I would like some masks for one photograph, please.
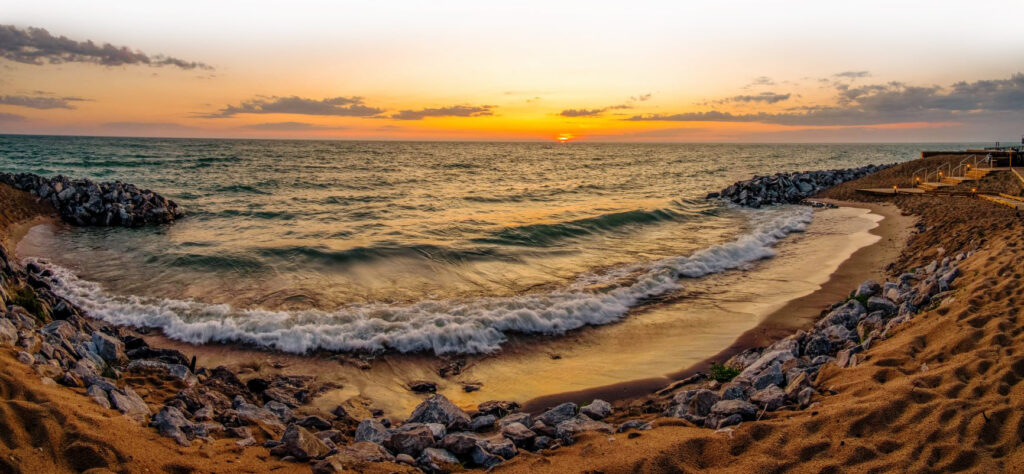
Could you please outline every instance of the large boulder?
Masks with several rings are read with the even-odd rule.
[[[127,386],[122,389],[109,390],[109,396],[112,407],[123,413],[131,418],[141,422],[152,413],[143,399],[130,387]]]
[[[607,423],[592,420],[583,415],[579,415],[561,422],[556,425],[556,436],[564,442],[571,443],[574,437],[577,433],[589,431],[596,431],[609,434],[614,433],[614,427]]]
[[[451,430],[462,430],[468,428],[471,420],[469,415],[448,400],[447,398],[440,394],[436,394],[427,399],[415,408],[406,423],[439,423]]]

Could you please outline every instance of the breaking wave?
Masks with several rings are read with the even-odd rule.
[[[350,305],[334,311],[311,310],[291,312],[236,308],[193,301],[110,294],[97,283],[80,279],[69,269],[37,260],[37,264],[50,269],[53,290],[84,309],[89,316],[117,325],[160,329],[167,337],[194,344],[216,342],[249,344],[291,353],[304,353],[315,350],[384,352],[483,353],[497,351],[510,333],[557,335],[588,325],[600,325],[616,322],[645,300],[681,289],[680,278],[694,278],[738,268],[775,255],[772,246],[789,234],[804,231],[812,218],[812,210],[804,208],[786,208],[767,211],[750,212],[755,221],[753,230],[732,241],[712,246],[689,255],[664,259],[637,266],[637,276],[628,283],[599,291],[588,291],[575,286],[559,291],[510,297],[486,297],[458,300],[424,301],[406,305],[372,304]]]

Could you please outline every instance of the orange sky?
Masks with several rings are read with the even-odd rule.
[[[144,2],[39,2],[4,2],[6,36],[0,42],[0,132],[151,136],[379,139],[535,140],[646,141],[945,141],[1014,139],[1023,131],[1024,79],[1017,76],[1024,57],[1024,35],[1012,29],[993,29],[980,36],[970,18],[1024,14],[1021,2],[864,2],[836,5],[825,2],[716,2],[712,5],[675,2],[520,2],[508,5],[484,2],[393,2],[340,6],[330,2],[298,2],[285,8],[272,2],[181,2],[155,7]],[[104,42],[138,55],[128,60],[101,49]],[[92,41],[96,54],[80,54],[85,41]],[[178,64],[156,65],[166,56],[182,60]]]

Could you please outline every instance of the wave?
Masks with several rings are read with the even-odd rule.
[[[625,226],[646,224],[669,221],[679,221],[690,216],[670,209],[658,209],[653,211],[637,210],[607,214],[589,218],[551,224],[539,224],[506,228],[496,233],[493,236],[473,239],[478,242],[507,245],[526,246],[549,246],[567,238],[578,237],[617,229]]]
[[[372,304],[347,306],[332,312],[317,310],[296,312],[241,309],[192,301],[116,295],[107,292],[97,283],[79,279],[73,272],[61,266],[35,261],[53,272],[50,278],[53,290],[85,310],[89,316],[117,325],[159,329],[173,339],[195,344],[217,342],[249,344],[291,353],[304,353],[315,350],[383,352],[486,353],[499,350],[510,333],[556,335],[588,325],[603,325],[619,320],[631,309],[649,299],[681,288],[680,278],[693,278],[743,267],[755,261],[775,256],[772,246],[789,234],[803,231],[812,218],[810,209],[758,211],[772,217],[738,239],[701,250],[691,255],[650,262],[632,283],[601,291],[563,290],[544,294],[421,302],[409,305]]]
[[[262,257],[290,260],[300,259],[310,263],[333,264],[342,264],[373,261],[383,259],[407,257],[416,258],[425,258],[436,261],[453,262],[493,259],[511,260],[513,257],[501,254],[494,249],[478,248],[456,249],[432,245],[389,246],[385,245],[367,247],[358,247],[342,250],[332,250],[326,247],[304,246],[274,247],[260,249],[256,251]]]

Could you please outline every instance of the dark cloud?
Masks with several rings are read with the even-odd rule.
[[[22,121],[26,118],[16,114],[6,113],[0,113],[0,123],[5,122],[18,122]]]
[[[847,79],[856,79],[868,77],[871,75],[869,71],[845,71],[832,75],[835,77]]]
[[[232,117],[239,114],[286,114],[324,116],[368,117],[380,114],[385,110],[364,105],[362,97],[337,97],[318,100],[293,96],[289,97],[260,97],[234,105],[227,106],[214,113],[199,115],[204,118],[219,118]]]
[[[433,108],[426,108],[418,110],[403,110],[391,115],[390,118],[400,120],[419,120],[430,117],[470,117],[493,116],[493,110],[497,106],[489,105],[473,106],[458,105],[449,107]]]
[[[761,102],[769,104],[773,104],[787,100],[791,97],[791,93],[780,94],[772,92],[763,92],[763,93],[752,95],[738,95],[720,101],[720,103],[729,102],[740,102],[744,103]]]
[[[98,45],[90,41],[76,41],[63,36],[55,37],[46,30],[41,28],[20,29],[12,25],[0,25],[0,57],[20,63],[39,65],[72,62],[81,62],[112,66],[131,65],[170,66],[188,70],[195,69],[214,69],[210,66],[200,62],[188,61],[164,55],[148,55],[140,51],[134,51],[125,46],[115,46],[108,43]]]
[[[632,96],[630,97],[630,101],[635,102],[641,102],[649,100],[652,96],[651,92],[650,93],[643,94],[636,96]]]
[[[72,102],[86,101],[86,99],[75,97],[50,97],[41,95],[31,96],[0,96],[0,104],[18,106],[36,109],[74,109]]]
[[[323,130],[341,130],[348,127],[338,127],[326,126],[302,122],[297,122],[290,121],[286,122],[279,122],[265,123],[246,125],[243,127],[249,129],[267,131],[300,131]]]
[[[570,109],[562,110],[559,114],[560,116],[573,118],[580,117],[596,117],[602,115],[609,108],[599,108],[595,109]]]
[[[755,122],[788,125],[838,126],[871,125],[894,123],[951,121],[1003,114],[1020,114],[1024,109],[1024,74],[1017,73],[1006,79],[959,82],[945,88],[937,86],[913,86],[898,82],[851,87],[841,84],[836,86],[836,105],[795,107],[776,113],[762,112],[751,114],[725,112],[716,110],[675,114],[637,115],[624,120],[682,122],[706,121],[725,122]]]

